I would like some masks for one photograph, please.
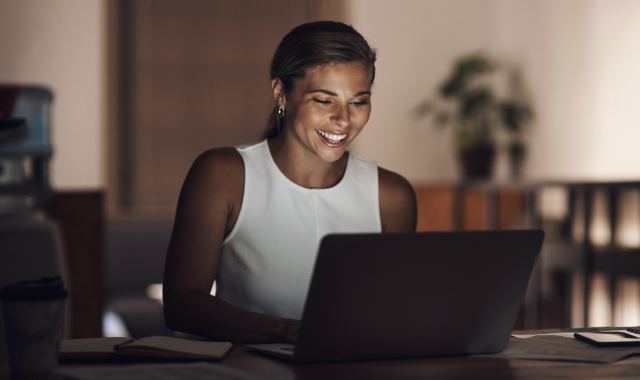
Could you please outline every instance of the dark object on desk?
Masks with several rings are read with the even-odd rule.
[[[633,346],[640,346],[640,337],[623,331],[613,331],[609,332],[578,332],[574,334],[574,337],[579,340],[583,341],[598,347],[610,347]]]
[[[51,300],[66,299],[68,296],[68,290],[64,286],[61,276],[49,278],[45,277],[39,280],[22,281],[17,283],[4,286],[0,293],[0,299],[4,301],[13,302],[47,301]]]
[[[59,343],[62,336],[64,317],[65,303],[68,293],[60,277],[29,281],[24,281],[4,286],[0,294],[9,356],[12,372],[18,375],[37,375],[46,373],[57,364]]]
[[[329,235],[322,240],[305,306],[297,344],[294,351],[282,350],[293,346],[284,344],[246,345],[289,360],[308,362],[399,358],[490,353],[502,351],[506,346],[543,240],[543,232],[538,230],[517,231],[494,231]]]

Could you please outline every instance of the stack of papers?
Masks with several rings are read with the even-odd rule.
[[[640,347],[597,347],[576,339],[567,339],[567,334],[575,334],[574,333],[561,333],[536,335],[525,339],[511,337],[506,349],[500,353],[488,355],[473,355],[480,357],[487,357],[521,359],[553,360],[586,362],[599,363],[611,363],[622,359],[640,351]]]

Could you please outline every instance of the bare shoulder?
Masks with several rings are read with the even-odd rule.
[[[198,156],[192,165],[185,181],[185,186],[193,185],[205,189],[210,187],[206,185],[215,185],[215,189],[222,190],[235,182],[241,181],[240,186],[244,181],[244,163],[242,158],[238,152],[233,148],[229,148],[225,147],[212,149],[205,151]]]
[[[412,232],[416,230],[417,218],[417,205],[415,192],[412,186],[405,178],[398,174],[388,170],[378,167],[379,195],[380,213],[383,232]]]
[[[378,167],[378,173],[380,192],[390,193],[390,195],[403,196],[414,196],[414,190],[411,184],[402,176],[396,173],[380,167]]]
[[[242,158],[235,148],[225,147],[223,148],[216,148],[208,150],[200,154],[196,159],[190,171],[196,171],[196,174],[201,174],[207,176],[222,176],[227,175],[236,176],[240,173],[244,173],[244,164]]]
[[[215,148],[201,153],[196,159],[192,165],[186,178],[180,195],[179,208],[190,203],[199,208],[214,202],[223,202],[230,206],[237,202],[237,194],[242,194],[244,183],[244,162],[239,153],[233,148]]]
[[[196,231],[204,228],[208,231],[220,231],[220,238],[227,235],[234,225],[241,206],[244,188],[244,161],[235,148],[215,148],[204,152],[198,156],[192,165],[185,180],[180,193],[176,215],[174,231],[180,231],[185,230]]]

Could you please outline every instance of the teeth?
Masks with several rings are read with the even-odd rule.
[[[347,136],[346,134],[342,135],[339,135],[326,133],[320,130],[316,129],[317,132],[326,138],[332,141],[333,142],[339,142],[343,140]]]

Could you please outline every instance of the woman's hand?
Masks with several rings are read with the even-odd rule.
[[[299,329],[300,325],[300,320],[293,320],[287,319],[282,322],[281,326],[280,331],[281,338],[283,342],[294,344],[297,342]]]

